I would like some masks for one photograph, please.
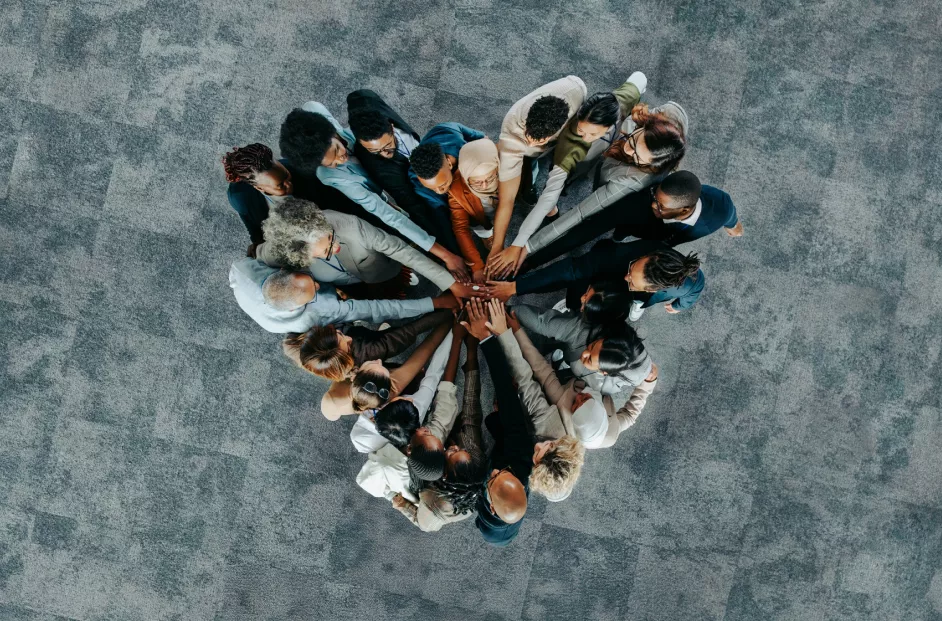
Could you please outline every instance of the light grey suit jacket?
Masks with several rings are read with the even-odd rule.
[[[345,272],[341,272],[321,259],[315,259],[309,269],[318,282],[336,282],[345,274],[365,283],[380,283],[395,277],[403,265],[412,269],[445,291],[456,281],[446,269],[396,236],[391,235],[355,216],[325,209],[324,214],[334,230],[336,240],[342,247],[337,257]],[[258,246],[256,256],[269,265],[278,266],[278,259],[271,250],[271,245],[266,242]]]

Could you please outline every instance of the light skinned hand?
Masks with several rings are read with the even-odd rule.
[[[488,263],[488,272],[494,278],[504,278],[510,275],[517,267],[519,258],[524,248],[512,245],[507,247],[495,255],[489,258]]]
[[[726,228],[725,230],[728,235],[732,237],[741,237],[743,234],[743,226],[741,220],[732,228]]]
[[[496,299],[492,299],[487,302],[490,316],[490,321],[485,324],[488,329],[496,336],[499,336],[508,330],[508,327],[505,308],[503,303]]]
[[[511,297],[516,294],[516,282],[505,281],[489,280],[487,283],[488,286],[487,291],[489,297],[498,299],[502,302],[506,302]]]
[[[513,271],[513,276],[516,277],[519,273],[529,252],[527,248],[522,246]]]
[[[649,109],[647,104],[643,103],[639,103],[634,106],[631,111],[631,119],[637,124],[642,124],[647,117],[649,113]]]
[[[469,334],[480,341],[491,335],[486,325],[488,317],[485,308],[485,302],[477,298],[472,298],[466,304],[466,308],[468,315],[468,320],[460,323],[465,327]]]
[[[672,306],[673,302],[667,302],[664,306],[666,311],[670,314],[677,314],[681,312],[681,311],[676,309]]]

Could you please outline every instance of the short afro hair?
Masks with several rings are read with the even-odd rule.
[[[375,140],[388,133],[393,133],[393,128],[390,119],[377,111],[367,110],[357,112],[350,116],[349,121],[350,128],[358,140],[370,141]]]
[[[525,133],[534,140],[541,140],[552,136],[559,132],[569,119],[570,112],[568,103],[559,97],[547,95],[539,98],[531,105],[525,121]]]
[[[410,159],[410,163],[413,170],[418,177],[422,179],[432,179],[438,174],[444,163],[444,154],[439,144],[435,143],[421,143],[413,149]]]
[[[699,179],[694,173],[685,170],[672,173],[665,178],[659,185],[659,189],[667,195],[682,203],[688,207],[694,206],[701,195],[702,185]]]
[[[298,108],[290,112],[282,124],[280,132],[279,145],[282,154],[297,168],[303,172],[313,174],[320,165],[331,144],[333,137],[337,134],[333,124],[324,116]]]

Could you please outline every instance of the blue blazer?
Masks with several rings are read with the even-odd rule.
[[[457,158],[461,148],[468,142],[486,137],[484,133],[467,127],[455,122],[448,122],[435,125],[422,139],[420,144],[434,143],[439,144],[444,154]],[[438,208],[448,208],[448,195],[440,195],[422,185],[414,171],[410,168],[409,175],[416,189],[416,194],[420,195],[430,206]]]
[[[738,222],[737,212],[729,194],[715,187],[703,184],[700,197],[701,205],[701,213],[696,223],[692,227],[679,223],[665,223],[669,233],[664,240],[672,246],[690,242],[708,235],[723,227],[730,228],[735,227]],[[650,205],[646,208],[650,211]]]

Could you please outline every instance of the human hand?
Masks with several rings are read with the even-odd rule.
[[[447,269],[457,281],[466,282],[471,279],[471,274],[466,263],[463,258],[453,253],[446,251],[442,259]]]
[[[508,330],[508,327],[505,308],[503,303],[496,299],[490,299],[487,303],[490,319],[485,325],[495,336],[499,336]]]
[[[664,306],[665,310],[670,314],[677,314],[681,312],[681,311],[674,308],[673,306],[673,302],[667,302]]]
[[[487,280],[487,293],[489,297],[498,299],[502,302],[506,302],[511,297],[516,294],[516,283],[511,281],[503,281]]]
[[[457,298],[449,291],[441,294],[433,298],[432,299],[434,309],[457,309],[461,307],[461,305]]]
[[[478,285],[471,283],[457,281],[448,289],[458,298],[468,299],[474,297],[487,297],[487,287],[483,285]]]
[[[734,227],[730,228],[726,228],[725,230],[728,235],[732,237],[741,237],[743,234],[743,226],[740,220]]]
[[[524,263],[524,262],[528,255],[528,250],[525,245],[523,248],[522,246],[513,271],[513,276],[516,277]]]
[[[248,248],[246,254],[247,257],[256,258],[256,252],[258,244],[254,243],[253,243],[248,246]]]
[[[646,377],[644,381],[651,382],[655,381],[658,377],[658,368],[656,364],[652,362],[652,369],[648,376]]]
[[[473,271],[472,276],[472,282],[479,284],[484,284],[486,281],[486,275],[484,269]]]
[[[491,278],[502,278],[510,275],[515,270],[520,254],[523,249],[522,247],[511,245],[498,252],[493,253],[489,256],[486,269],[487,275]]]
[[[507,322],[509,326],[515,333],[520,330],[521,326],[515,311],[510,310],[507,314]]]
[[[649,114],[649,109],[647,104],[643,103],[638,103],[632,108],[631,113],[631,117],[634,122],[639,125],[643,123],[647,118]]]
[[[469,334],[479,341],[489,337],[490,333],[486,325],[488,317],[485,308],[485,303],[478,298],[471,298],[466,304],[466,308],[468,315],[468,320],[460,323],[465,327]]]
[[[403,497],[401,493],[397,493],[391,500],[393,506],[398,509],[403,509],[407,507],[411,502]]]

